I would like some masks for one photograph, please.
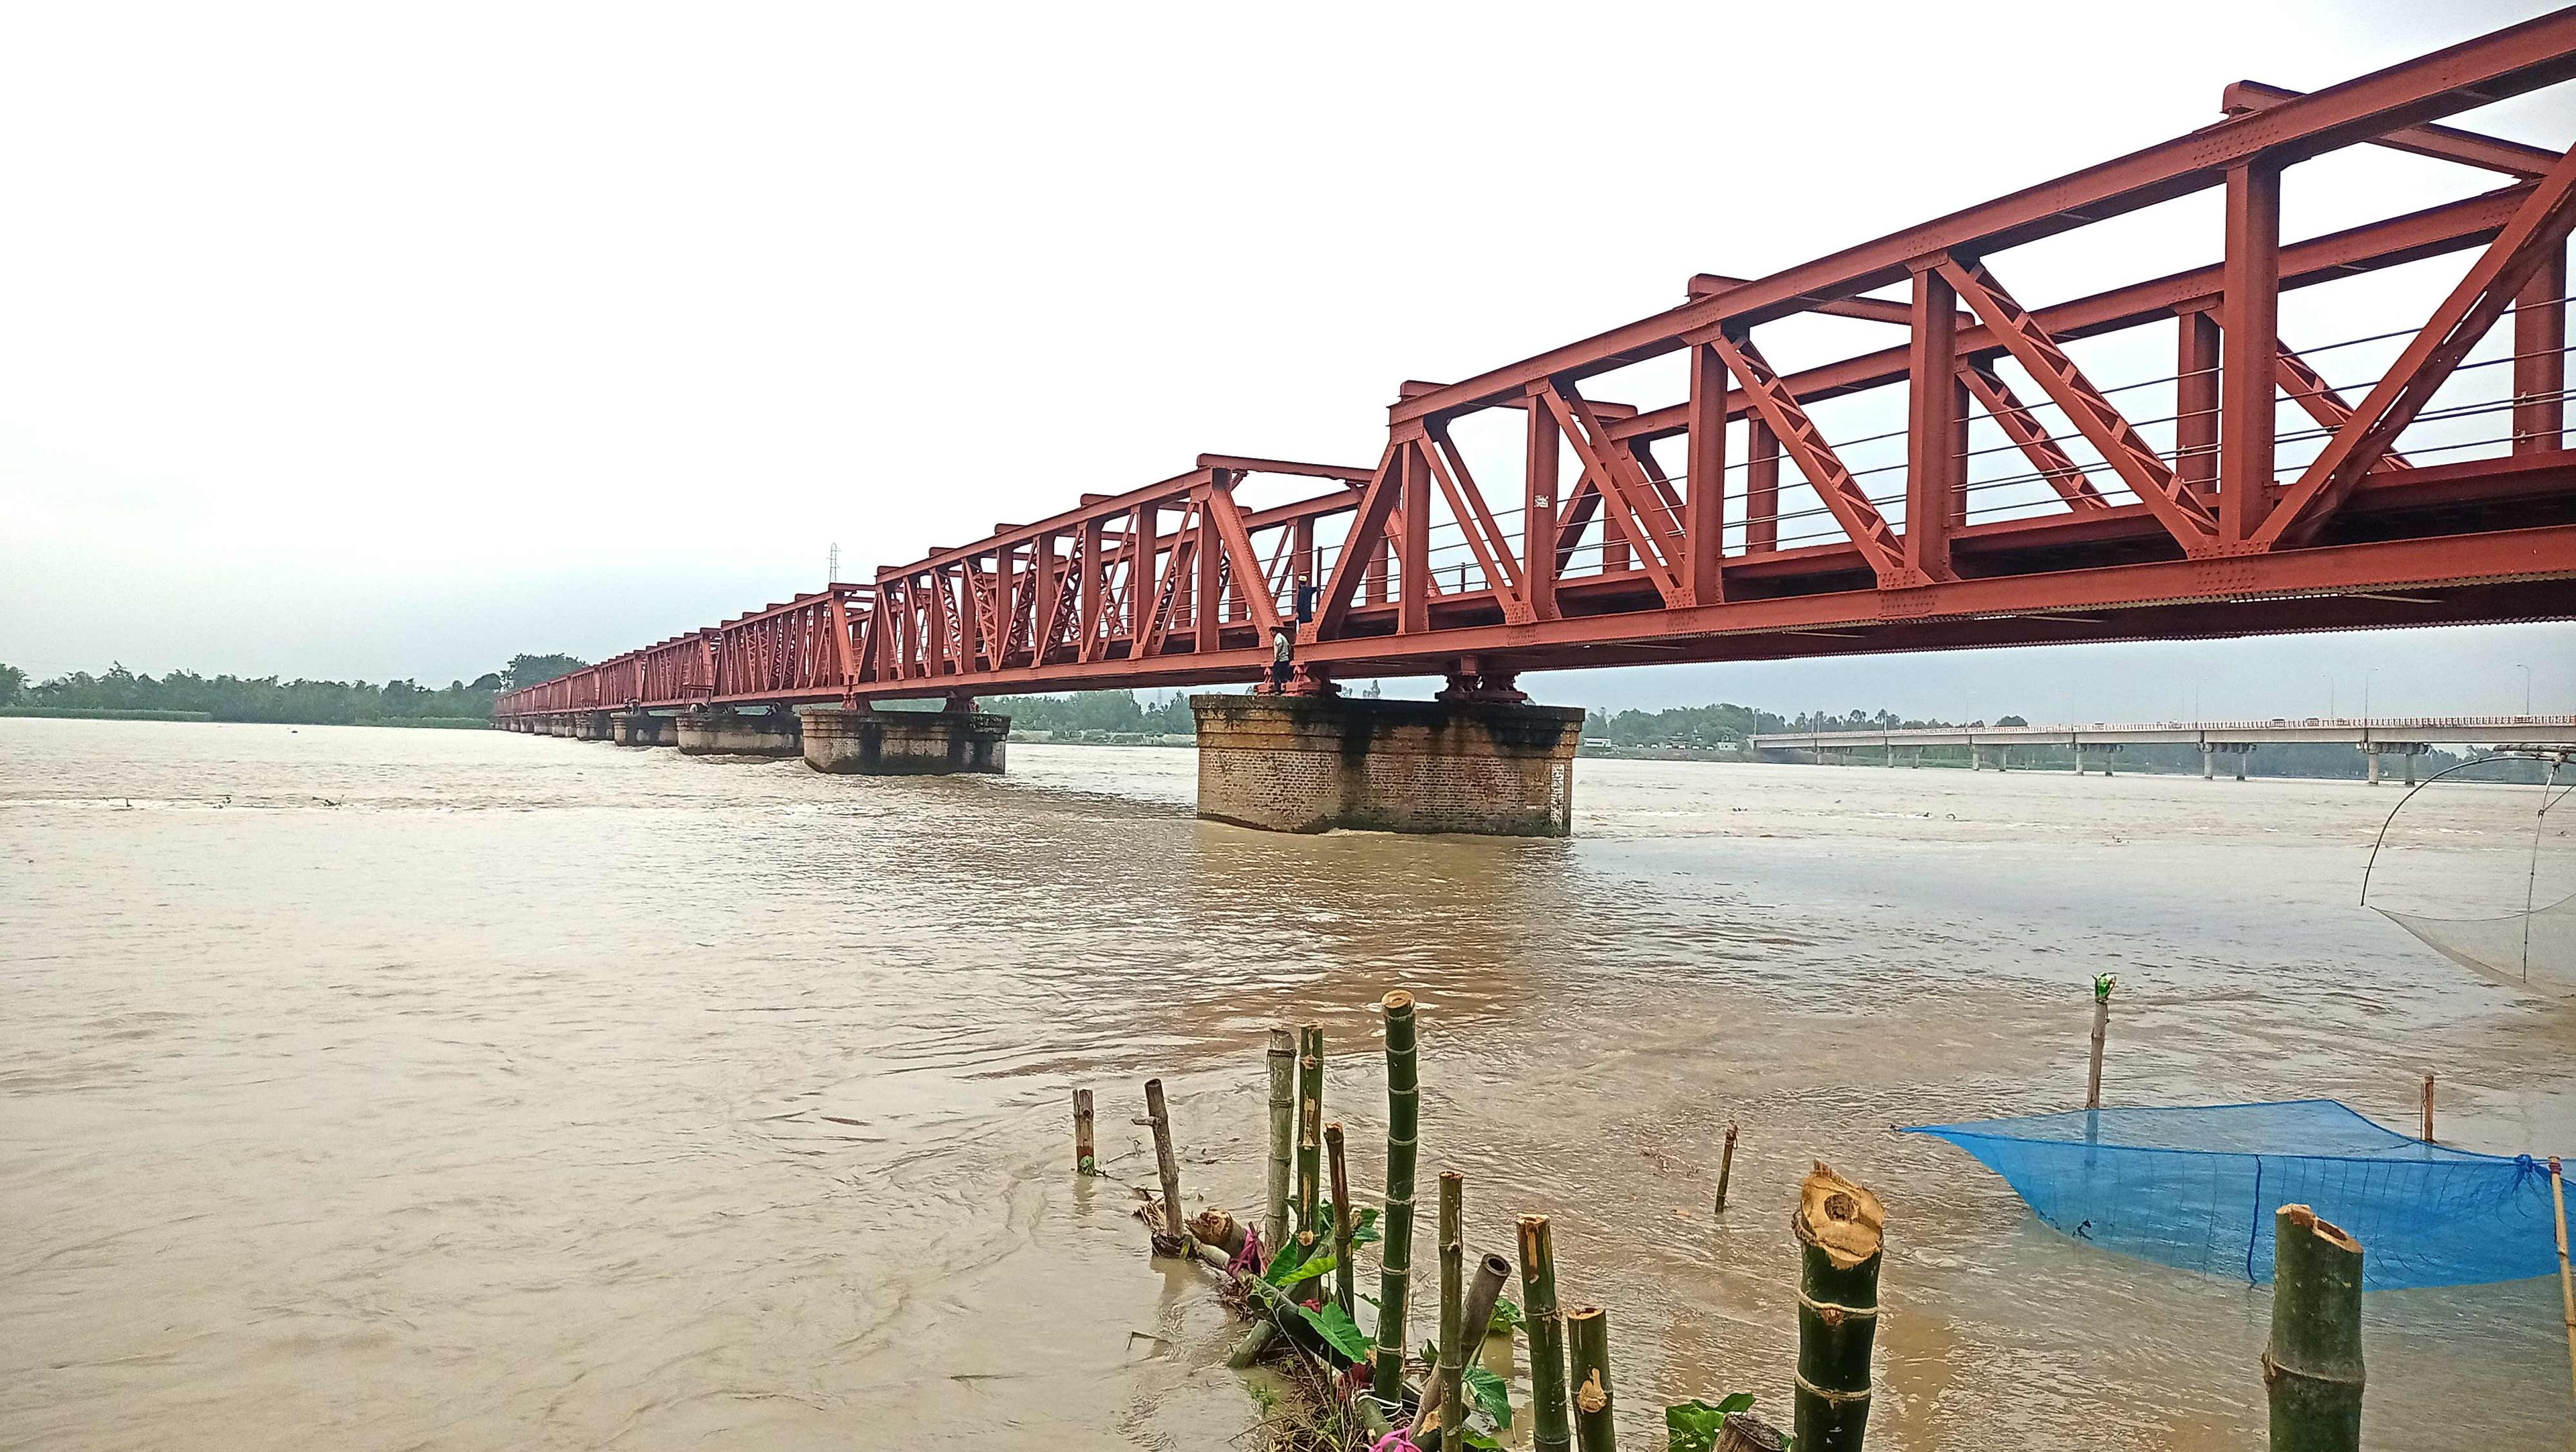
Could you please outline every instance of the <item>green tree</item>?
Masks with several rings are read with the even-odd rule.
[[[15,704],[26,681],[25,672],[20,668],[0,662],[0,707]]]
[[[564,654],[522,654],[513,657],[503,672],[504,689],[514,690],[539,683],[586,667],[590,663],[573,656]]]

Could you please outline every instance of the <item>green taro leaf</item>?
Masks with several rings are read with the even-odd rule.
[[[1460,1429],[1460,1440],[1463,1445],[1479,1452],[1502,1452],[1500,1444],[1491,1437],[1470,1427]]]
[[[1325,1251],[1285,1272],[1283,1276],[1272,1278],[1272,1284],[1282,1289],[1286,1289],[1333,1271],[1338,1261],[1331,1251]]]
[[[1520,1306],[1507,1297],[1498,1297],[1496,1301],[1493,1316],[1488,1329],[1488,1334],[1494,1331],[1514,1331],[1526,1321]]]
[[[1283,1286],[1291,1283],[1308,1255],[1324,1245],[1320,1241],[1314,1247],[1302,1246],[1292,1234],[1277,1250],[1263,1274],[1263,1279],[1275,1286]]]
[[[1354,1363],[1364,1360],[1369,1350],[1369,1343],[1349,1316],[1336,1305],[1328,1302],[1319,1309],[1299,1306],[1298,1310],[1309,1326],[1347,1362]]]
[[[1482,1366],[1468,1366],[1463,1369],[1464,1390],[1476,1409],[1491,1418],[1497,1427],[1507,1429],[1511,1426],[1511,1412],[1507,1385],[1502,1378]]]

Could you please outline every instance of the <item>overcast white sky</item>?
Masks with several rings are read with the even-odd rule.
[[[5,5],[0,20],[0,658],[42,674],[101,668],[469,679],[523,649],[601,657],[819,584],[834,540],[847,577],[1186,468],[1202,449],[1369,463],[1398,380],[1463,376],[1670,305],[1694,270],[1756,275],[2205,124],[2230,79],[2313,88],[2545,11],[2535,2],[2178,3],[2147,5],[1759,5],[1122,7]],[[2480,712],[2539,707],[2576,709],[2576,628],[2553,626],[1593,673],[1538,679],[1543,698],[1606,705],[1733,701],[1961,716],[2259,715],[2373,709]],[[2291,180],[2291,236],[2389,208],[2372,174]],[[2576,139],[2565,88],[2478,114],[2476,124],[2557,147]],[[2216,230],[2184,256],[2150,234],[2120,281],[2215,259]]]

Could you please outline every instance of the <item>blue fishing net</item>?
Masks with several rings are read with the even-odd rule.
[[[2548,1171],[2532,1158],[2485,1155],[2424,1143],[2382,1127],[2335,1100],[2082,1111],[1909,1128],[1947,1140],[2001,1175],[2046,1224],[2088,1243],[2180,1268],[2259,1283],[2272,1280],[2274,1213],[2284,1204],[2305,1203],[2364,1246],[2366,1290],[2495,1282],[2556,1273],[2556,1253]]]

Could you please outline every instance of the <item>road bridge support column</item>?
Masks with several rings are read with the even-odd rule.
[[[814,708],[802,711],[802,752],[807,765],[817,771],[839,774],[890,775],[973,773],[1004,773],[1009,717],[971,710],[887,711]]]
[[[674,719],[675,743],[683,754],[792,757],[802,750],[798,719],[794,713],[779,711],[736,711],[722,707],[687,713]]]
[[[1334,696],[1193,696],[1199,751],[1199,817],[1267,830],[1307,833],[1341,829],[1513,836],[1570,836],[1573,761],[1585,715],[1580,709],[1486,701],[1432,702],[1360,700]]]

